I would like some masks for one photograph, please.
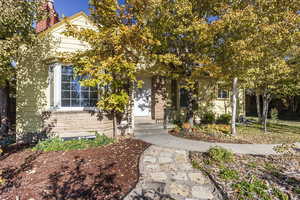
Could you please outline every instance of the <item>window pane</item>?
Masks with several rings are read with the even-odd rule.
[[[80,104],[80,103],[79,99],[72,99],[71,102],[71,107],[81,107]]]
[[[96,107],[97,105],[98,100],[96,99],[91,99],[90,102],[90,106],[92,107]]]
[[[70,83],[62,83],[62,90],[71,90],[71,86]]]
[[[64,99],[70,99],[71,95],[71,92],[69,91],[62,91],[62,95],[61,98]]]
[[[76,91],[72,91],[71,94],[71,98],[73,99],[76,98],[74,99],[79,99],[80,97],[80,93]]]
[[[73,81],[71,84],[71,90],[77,91],[80,92],[80,84]]]
[[[62,82],[69,82],[73,80],[73,76],[71,75],[62,75]]]
[[[81,98],[88,99],[89,99],[89,92],[81,92]]]
[[[81,86],[81,90],[84,91],[89,91],[89,87],[87,87]]]
[[[90,94],[90,98],[94,98],[97,99],[98,97],[98,93],[96,92],[91,92]]]
[[[71,107],[71,105],[70,100],[62,100],[62,107]]]
[[[81,106],[84,107],[90,107],[91,105],[90,104],[90,100],[88,99],[82,99],[82,101]]]
[[[69,74],[73,75],[73,67],[71,66],[63,66],[62,69],[62,73],[65,74]]]
[[[218,98],[228,98],[229,96],[228,91],[220,89],[219,88],[218,94]]]

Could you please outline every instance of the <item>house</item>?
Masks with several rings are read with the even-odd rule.
[[[112,135],[112,120],[107,117],[102,115],[95,107],[98,98],[96,88],[82,87],[77,78],[74,78],[74,73],[72,65],[63,63],[58,59],[58,53],[67,53],[88,48],[86,44],[76,39],[63,35],[67,22],[75,25],[80,28],[86,28],[95,29],[94,25],[86,14],[81,12],[69,17],[63,19],[59,19],[51,0],[45,7],[49,14],[49,18],[38,23],[37,26],[37,32],[41,34],[46,33],[50,33],[57,42],[53,49],[49,49],[49,53],[54,53],[48,67],[33,69],[29,65],[26,80],[18,83],[17,96],[17,133],[32,133],[46,131],[64,137],[69,137],[87,135],[93,134],[95,131],[109,135]],[[130,114],[127,118],[129,125],[128,131],[132,132],[134,127],[134,123],[139,116],[147,119],[161,121],[164,117],[164,109],[165,101],[161,95],[157,91],[157,87],[160,83],[160,79],[142,71],[137,76],[137,80],[143,80],[143,87],[136,89],[133,93],[133,103]],[[219,90],[218,97],[214,102],[214,111],[219,114],[228,112],[229,95],[227,91]],[[173,101],[177,108],[184,107],[185,94],[180,89],[175,81],[175,89],[170,86],[168,91],[174,93],[176,97]]]

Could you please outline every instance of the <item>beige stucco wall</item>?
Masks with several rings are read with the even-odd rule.
[[[37,63],[34,55],[28,55],[26,65],[21,67],[17,70],[17,80],[16,103],[16,120],[17,126],[16,128],[18,133],[31,132],[39,132],[42,128],[42,111],[47,107],[48,103],[47,97],[48,89],[48,66],[41,63]]]
[[[231,105],[230,97],[226,99],[218,99],[213,100],[213,104],[212,111],[218,115],[218,116],[222,114],[229,114],[232,112]],[[245,91],[242,89],[240,89],[239,92],[239,98],[238,107],[239,115],[244,115],[245,113]]]

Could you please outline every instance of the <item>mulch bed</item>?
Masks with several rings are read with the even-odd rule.
[[[187,139],[196,140],[207,142],[218,143],[227,143],[246,144],[251,144],[253,143],[244,140],[233,138],[235,137],[228,136],[218,137],[212,134],[205,133],[199,132],[198,131],[190,133],[186,133],[174,131],[170,131],[169,133],[174,136],[179,137],[180,137]]]
[[[114,144],[98,148],[83,150],[76,150],[64,152],[49,152],[45,153],[39,152],[34,152],[29,149],[5,155],[0,158],[0,172],[2,171],[0,178],[5,180],[4,184],[0,185],[0,200],[14,200],[17,196],[21,200],[27,200],[31,198],[38,200],[61,200],[65,199],[72,200],[116,200],[121,199],[129,192],[133,189],[138,181],[139,175],[138,165],[140,156],[149,145],[139,140],[127,139]]]
[[[225,199],[236,200],[242,199],[257,200],[264,199],[259,197],[247,198],[241,197],[240,191],[233,187],[234,184],[241,183],[241,181],[246,181],[251,183],[256,178],[263,181],[268,187],[267,193],[271,195],[271,200],[282,200],[286,198],[279,198],[273,193],[272,188],[278,189],[287,195],[289,200],[295,200],[300,199],[300,152],[293,155],[288,154],[279,156],[279,155],[260,156],[250,155],[235,155],[234,160],[225,163],[215,162],[207,162],[208,157],[206,153],[192,152],[190,156],[193,163],[195,163],[208,175],[218,188],[223,195]],[[228,180],[221,177],[220,174],[222,169],[227,169],[234,170],[238,173],[238,177]]]

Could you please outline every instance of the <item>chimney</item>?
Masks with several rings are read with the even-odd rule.
[[[46,30],[50,27],[59,22],[59,18],[58,14],[55,9],[54,6],[54,0],[48,0],[42,8],[41,8],[45,13],[47,17],[46,19],[43,19],[37,23],[36,28],[36,32],[38,33],[42,32]]]

